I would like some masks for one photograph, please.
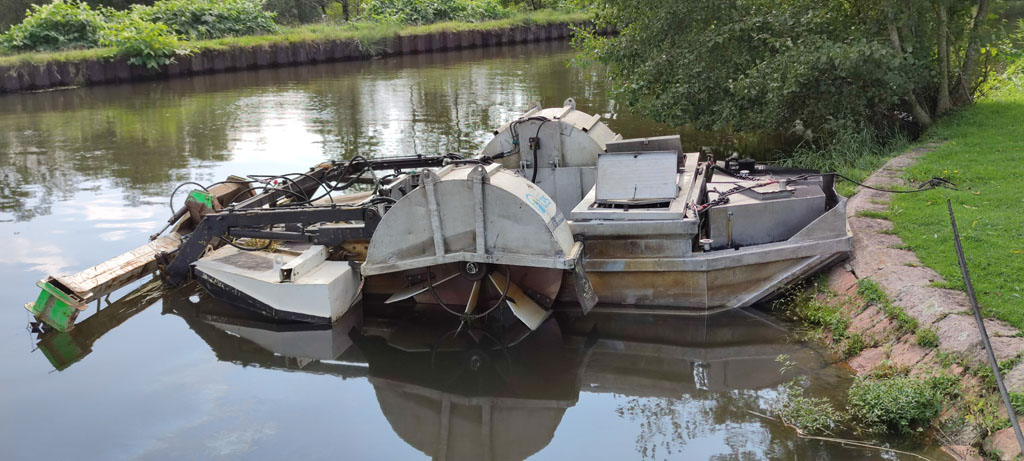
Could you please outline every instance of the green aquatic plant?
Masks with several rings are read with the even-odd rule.
[[[782,387],[780,396],[772,405],[772,411],[785,423],[795,427],[803,434],[832,434],[839,425],[846,419],[846,415],[835,408],[829,400],[825,398],[806,396],[804,390],[793,380]]]
[[[907,376],[894,376],[882,377],[869,376],[857,378],[849,390],[849,402],[852,415],[869,430],[877,432],[910,433],[930,423],[941,412],[945,393],[949,392],[949,381],[943,378],[933,378],[923,379]]]

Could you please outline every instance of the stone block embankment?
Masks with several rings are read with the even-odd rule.
[[[971,374],[966,367],[980,369],[988,366],[980,334],[975,323],[968,298],[964,292],[936,287],[945,281],[936,271],[922,265],[914,253],[906,249],[901,239],[892,233],[893,223],[877,217],[889,211],[891,197],[888,193],[862,188],[848,201],[847,216],[854,239],[854,252],[848,264],[835,267],[827,275],[830,290],[836,292],[850,318],[849,333],[862,335],[869,346],[847,362],[858,375],[868,374],[882,366],[895,366],[908,369],[911,375],[927,375],[940,371],[961,377],[961,395],[966,399],[993,393],[980,377]],[[984,445],[989,454],[998,454],[1001,459],[1011,459],[1020,452],[1008,428],[989,435],[974,424],[945,424],[963,418],[971,409],[947,408],[939,419],[939,425],[952,425],[958,428],[943,434],[942,441],[948,451],[966,459],[979,459],[975,448],[982,437],[988,436]],[[1003,375],[1009,392],[1024,392],[1024,333],[1002,321],[985,318],[985,325],[996,356],[1001,363],[1013,364],[1012,370]],[[864,183],[881,189],[904,184],[903,171],[936,146],[925,145],[892,159],[867,179]],[[917,321],[918,331],[907,331],[878,306],[862,302],[858,296],[858,280],[870,278],[885,292],[892,304]],[[935,331],[938,344],[933,348],[919,346],[915,336],[922,328]]]

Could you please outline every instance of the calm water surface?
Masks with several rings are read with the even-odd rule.
[[[231,174],[299,172],[320,161],[362,155],[473,153],[489,139],[491,131],[537,101],[552,107],[573,96],[582,111],[601,114],[610,127],[628,137],[676,132],[631,115],[606,96],[607,83],[598,71],[566,68],[571,52],[564,42],[201,77],[180,80],[0,97],[0,273],[4,289],[0,294],[0,441],[4,459],[150,459],[327,457],[347,459],[833,459],[897,457],[799,438],[790,430],[760,416],[785,382],[799,378],[817,395],[843,394],[849,374],[827,364],[821,352],[791,339],[788,325],[758,311],[735,312],[706,319],[592,316],[580,322],[550,323],[515,349],[430,354],[399,352],[378,338],[350,334],[346,323],[329,330],[282,331],[232,315],[233,311],[189,287],[173,292],[150,291],[105,307],[68,334],[34,335],[25,328],[31,318],[20,306],[36,297],[34,282],[51,272],[74,272],[140,245],[168,216],[167,194],[181,181],[213,182]],[[730,141],[716,136],[686,137],[691,147]],[[798,365],[783,376],[774,358],[787,353]]]

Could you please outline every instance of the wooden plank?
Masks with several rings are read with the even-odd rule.
[[[80,310],[84,309],[88,303],[104,296],[157,270],[156,255],[162,252],[169,252],[178,248],[181,243],[181,236],[175,233],[171,233],[128,252],[72,275],[66,276],[51,276],[47,281],[52,280],[65,287],[75,296],[81,300]]]

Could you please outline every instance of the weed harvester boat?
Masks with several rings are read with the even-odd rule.
[[[67,330],[87,304],[158,269],[166,285],[177,286],[193,278],[214,296],[273,319],[331,324],[362,299],[367,314],[432,309],[450,313],[465,323],[495,321],[529,331],[538,328],[558,306],[569,306],[586,315],[601,300],[601,309],[613,311],[702,314],[751,305],[848,254],[852,239],[845,220],[845,199],[834,192],[832,176],[791,169],[776,169],[745,159],[730,158],[721,162],[683,151],[679,136],[623,139],[600,121],[600,116],[582,113],[569,98],[562,107],[542,109],[538,106],[498,130],[481,152],[470,158],[450,155],[348,160],[317,165],[307,172],[274,176],[235,177],[193,190],[167,223],[171,231],[144,246],[73,276],[52,276],[40,282],[41,297],[26,306],[37,318],[54,328]]]

